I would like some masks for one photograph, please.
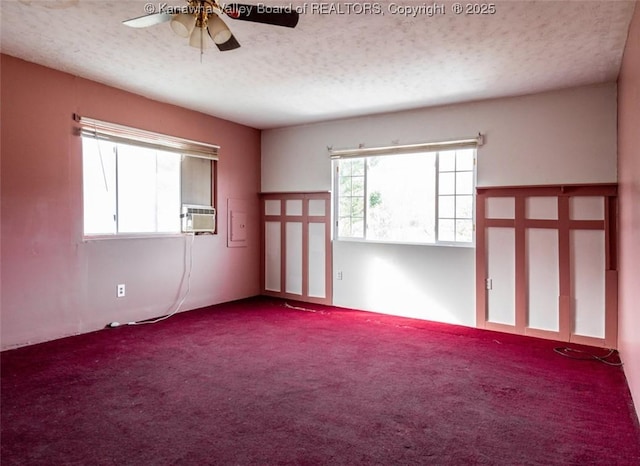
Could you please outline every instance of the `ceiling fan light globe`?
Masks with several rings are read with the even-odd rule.
[[[231,32],[227,30],[227,31],[218,32],[217,34],[213,35],[213,37],[214,43],[219,44],[223,44],[227,42],[232,36]]]
[[[191,14],[186,14],[183,13],[174,15],[170,22],[170,25],[172,29],[178,36],[182,37],[187,38],[191,36],[196,24],[196,16]]]
[[[204,49],[208,47],[208,40],[206,40],[206,34],[205,30],[201,27],[195,27],[192,32],[190,36],[189,45],[195,48]]]
[[[227,26],[219,17],[216,16],[209,19],[208,27],[210,36],[216,44],[224,44],[233,36],[230,30]]]

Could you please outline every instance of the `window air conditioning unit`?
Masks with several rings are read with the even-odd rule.
[[[184,204],[182,207],[181,220],[182,218],[182,231],[192,233],[205,232],[214,233],[216,226],[216,211],[212,206],[190,205]]]

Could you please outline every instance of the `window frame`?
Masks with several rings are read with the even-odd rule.
[[[477,148],[472,148],[474,149],[472,170],[461,170],[447,171],[447,173],[453,173],[456,175],[460,172],[467,172],[471,171],[473,182],[471,195],[472,199],[471,213],[472,231],[472,238],[470,242],[456,241],[442,241],[438,239],[439,234],[438,230],[439,226],[439,222],[441,219],[439,209],[439,198],[441,195],[439,191],[440,182],[439,178],[440,172],[439,166],[440,160],[439,151],[436,159],[435,202],[435,227],[436,241],[433,243],[424,243],[442,246],[469,247],[475,247],[476,241],[476,198],[477,198],[475,190],[477,186]],[[458,218],[456,215],[456,210],[455,197],[458,196],[455,192],[454,186],[454,194],[449,195],[454,197],[454,218],[445,217],[455,222]],[[457,184],[457,175],[455,178]],[[446,193],[444,196],[448,196]],[[455,234],[455,226],[454,231]]]
[[[78,124],[76,134],[81,138],[81,157],[83,162],[82,179],[82,236],[84,241],[107,239],[137,238],[179,237],[194,234],[182,230],[181,219],[179,231],[131,232],[119,232],[116,221],[116,233],[86,233],[85,229],[84,176],[84,151],[82,147],[85,139],[93,139],[112,143],[115,149],[119,144],[177,154],[182,158],[179,165],[179,202],[180,208],[176,215],[180,218],[182,206],[186,205],[184,197],[183,186],[185,180],[183,170],[185,157],[205,159],[211,162],[208,180],[210,184],[210,197],[209,202],[206,206],[212,206],[217,213],[218,195],[218,154],[219,146],[215,145],[162,134],[79,116],[74,113],[73,118]],[[119,194],[116,187],[114,195],[116,205],[115,210],[116,216],[119,209]],[[118,176],[117,160],[118,156],[116,151],[116,165],[115,169],[116,185]],[[219,226],[217,221],[213,235],[217,235]]]
[[[418,144],[406,146],[343,150],[333,151],[330,147],[332,177],[333,207],[332,237],[337,241],[411,245],[457,247],[475,248],[476,240],[476,204],[477,166],[478,148],[483,144],[483,137],[480,133],[477,138],[472,140],[454,141],[447,143],[436,143]],[[401,155],[410,153],[435,153],[434,181],[435,189],[433,212],[434,216],[434,229],[435,241],[431,242],[371,239],[367,237],[367,223],[368,189],[367,175],[368,165],[367,160],[372,157]],[[451,173],[472,172],[473,185],[471,195],[472,199],[471,212],[472,231],[471,242],[461,241],[440,240],[439,225],[441,219],[439,210],[440,190],[440,153],[453,150],[463,150],[466,149],[473,149],[473,161],[472,170],[458,170],[456,165]],[[340,177],[339,168],[340,162],[349,159],[364,159],[364,178],[363,237],[348,237],[340,236]],[[454,217],[449,220],[454,220],[454,235],[456,217],[455,188],[454,189]]]

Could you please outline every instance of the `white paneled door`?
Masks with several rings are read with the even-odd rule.
[[[611,348],[616,347],[617,321],[616,185],[572,185],[564,186],[478,188],[477,202],[476,273],[477,325],[484,328]]]
[[[262,294],[324,304],[332,304],[331,259],[330,193],[263,193],[262,198]]]

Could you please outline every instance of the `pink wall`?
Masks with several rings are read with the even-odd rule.
[[[620,231],[619,329],[618,344],[625,366],[625,372],[634,400],[637,411],[640,417],[640,130],[640,4],[637,3],[629,32],[618,84],[618,153],[619,159],[618,168],[620,211],[619,227]]]
[[[141,239],[115,239],[84,241],[82,235],[82,171],[80,138],[74,134],[73,113],[149,130],[221,145],[218,178],[218,220],[220,235],[195,237],[191,292],[182,309],[189,309],[259,294],[259,207],[257,194],[260,188],[260,134],[258,130],[145,98],[2,54],[1,206],[2,210],[1,288],[2,349],[103,328],[107,322],[137,320],[164,314],[173,309],[186,287],[180,288],[189,241],[182,236]],[[249,227],[248,248],[226,248],[228,198],[248,200]],[[118,283],[126,283],[127,297],[115,298],[115,288]]]

